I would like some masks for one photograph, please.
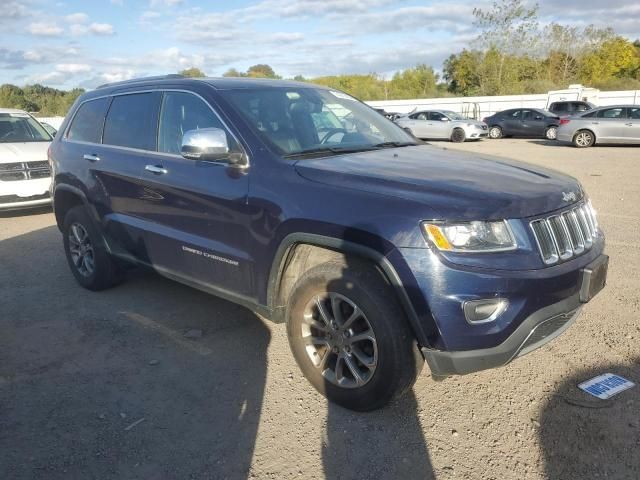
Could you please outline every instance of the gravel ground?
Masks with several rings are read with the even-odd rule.
[[[640,274],[640,158],[640,148],[604,147],[579,150],[538,141],[506,140],[441,146],[517,158],[561,170],[578,177],[590,193],[608,237],[608,253],[611,257],[608,287],[588,305],[572,328],[551,344],[503,368],[435,383],[425,371],[410,394],[382,411],[359,415],[329,404],[306,383],[290,356],[283,325],[268,325],[247,310],[148,273],[133,271],[124,285],[102,293],[90,293],[76,285],[62,255],[61,237],[49,211],[0,215],[0,479],[182,478],[477,479],[640,479],[640,386],[605,401],[594,401],[576,388],[576,384],[600,373],[615,372],[640,383]],[[192,329],[195,339],[183,336]]]

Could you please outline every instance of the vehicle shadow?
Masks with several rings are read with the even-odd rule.
[[[24,209],[10,210],[4,211],[0,211],[0,218],[8,218],[30,216],[51,213],[53,208],[49,205],[44,206],[36,207]]]
[[[414,392],[410,390],[387,406],[379,410],[365,413],[350,411],[328,401],[326,432],[322,445],[322,455],[325,477],[330,480],[339,479],[394,479],[419,479],[430,480],[435,478],[427,444],[419,419],[417,402]],[[356,227],[345,232],[344,239],[353,241],[361,234]],[[339,291],[339,286],[345,282],[342,278],[331,281],[327,286],[327,291]],[[352,264],[353,258],[347,257],[343,272],[353,268],[361,268],[361,263]],[[381,245],[374,246],[375,250],[382,251]]]
[[[540,440],[545,462],[546,479],[554,480],[581,480],[589,478],[640,479],[640,422],[638,414],[640,403],[640,357],[627,364],[612,364],[580,371],[565,380],[555,391],[544,406],[540,420]],[[580,390],[576,385],[605,373],[617,374],[633,382],[637,385],[607,400],[601,400]]]
[[[43,478],[209,478],[248,479],[263,400],[267,365],[266,352],[271,338],[269,329],[251,311],[141,270],[130,271],[126,285],[97,293],[84,290],[75,283],[62,252],[60,233],[55,226],[0,241],[0,453],[0,478],[22,479]]]
[[[545,146],[552,147],[570,147],[571,145],[561,142],[554,140],[547,140],[535,139],[533,140],[527,140],[527,142],[532,144]]]

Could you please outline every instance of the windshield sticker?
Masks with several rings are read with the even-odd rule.
[[[334,96],[338,98],[347,100],[356,101],[354,98],[342,92],[330,90],[330,93],[334,95]]]

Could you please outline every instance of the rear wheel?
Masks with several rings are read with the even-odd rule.
[[[455,128],[452,133],[451,136],[451,141],[455,143],[462,143],[466,140],[466,135],[465,131],[461,128]]]
[[[424,363],[416,342],[394,293],[375,269],[363,262],[356,261],[346,264],[339,262],[328,262],[313,268],[302,275],[295,285],[289,298],[287,316],[287,333],[293,354],[304,375],[316,389],[330,400],[346,408],[359,411],[367,411],[382,407],[395,397],[400,395],[412,386]]]
[[[63,240],[66,257],[70,268],[74,276],[80,285],[90,290],[102,290],[110,287],[120,282],[122,278],[122,271],[114,259],[110,256],[105,247],[103,239],[83,206],[78,206],[69,210],[65,217],[63,225]]]
[[[555,126],[549,126],[545,132],[545,135],[546,139],[551,140],[556,140],[557,136],[557,127]]]
[[[498,139],[502,138],[503,134],[501,127],[497,126],[492,126],[489,131],[489,137],[492,139]]]
[[[574,135],[573,140],[573,145],[578,148],[584,148],[591,147],[595,142],[595,138],[594,134],[590,131],[586,130],[580,130]]]

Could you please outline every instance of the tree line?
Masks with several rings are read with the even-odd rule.
[[[389,77],[375,73],[338,75],[309,78],[298,75],[293,80],[315,83],[342,90],[362,100],[389,100],[454,96],[499,95],[545,93],[550,90],[565,88],[574,82],[604,90],[640,89],[640,39],[633,42],[617,34],[610,28],[568,26],[557,23],[542,25],[538,19],[538,6],[527,7],[525,0],[496,0],[489,9],[474,8],[474,25],[480,32],[467,48],[445,59],[441,76],[429,65],[421,64],[399,71]],[[64,115],[73,102],[85,90],[79,89],[63,91],[40,85],[32,85],[22,88],[8,84],[0,86],[0,107],[18,108],[43,115]],[[224,73],[224,77],[281,78],[268,64],[256,64],[243,71],[232,68]],[[206,73],[193,66],[178,73],[190,77],[204,77]]]

